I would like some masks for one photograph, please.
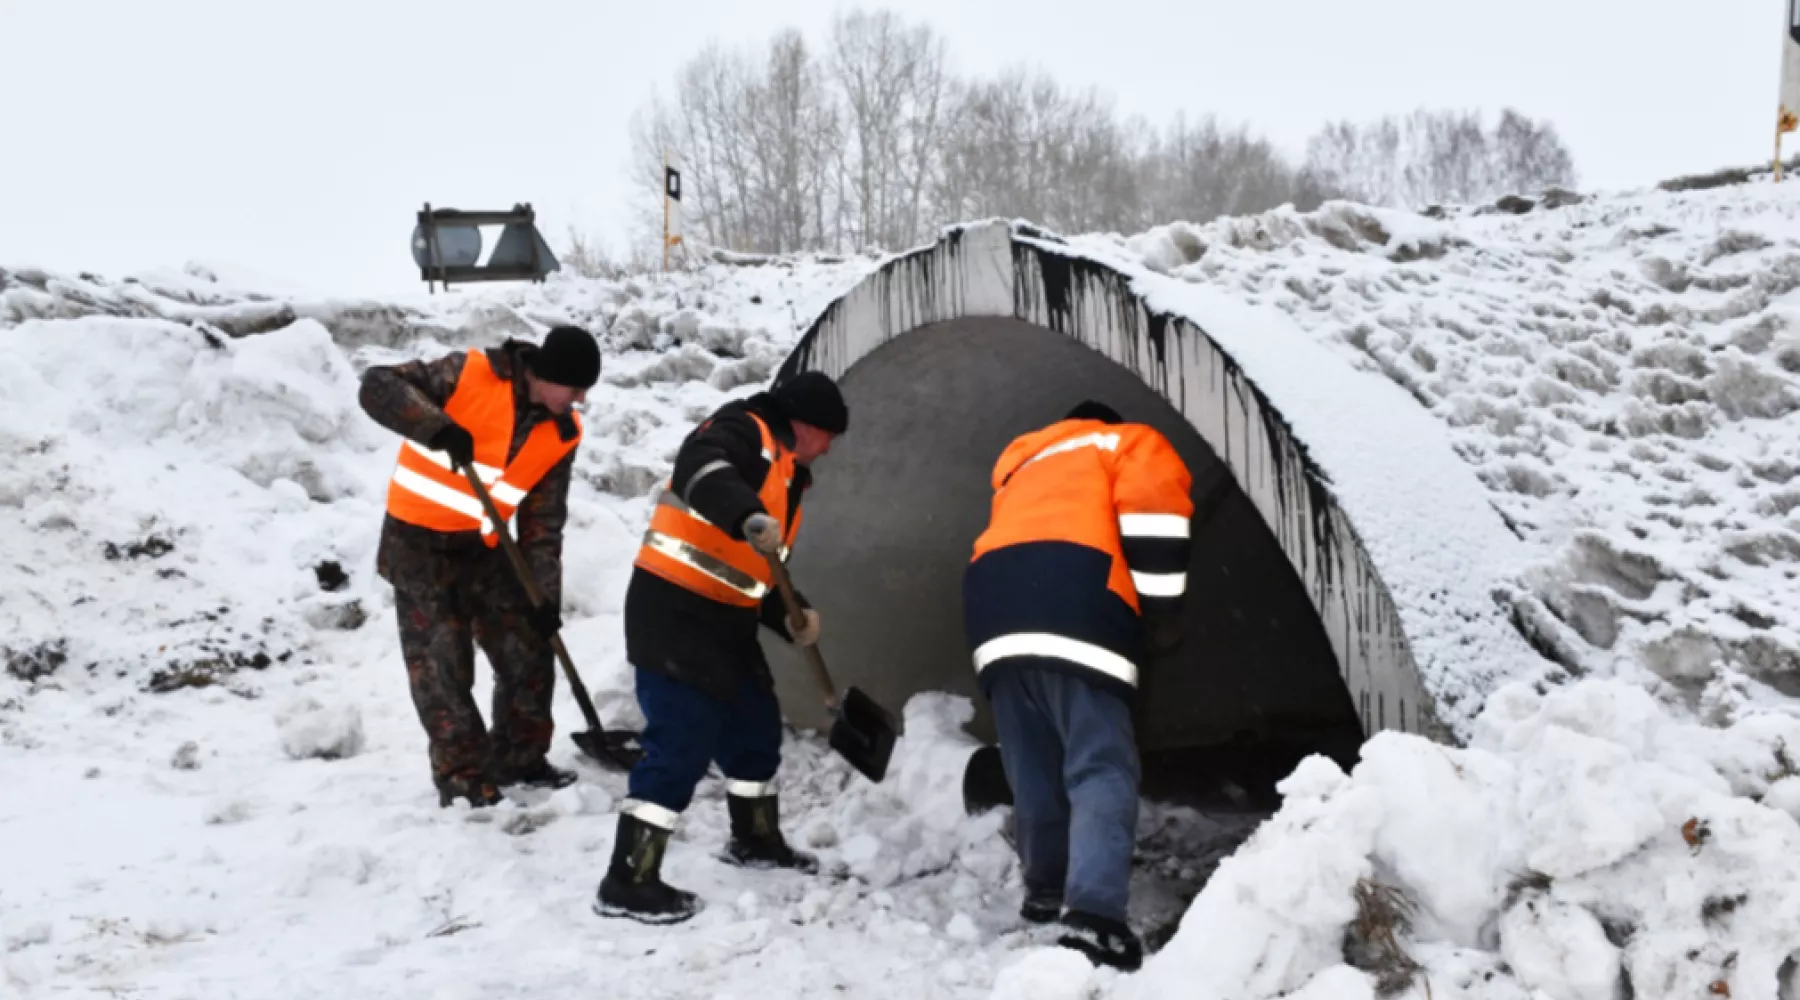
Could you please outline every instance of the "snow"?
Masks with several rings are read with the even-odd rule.
[[[1515,604],[1544,647],[1576,674],[1622,675],[1666,698],[1729,719],[1743,704],[1800,695],[1800,454],[1800,199],[1792,186],[1758,183],[1703,192],[1632,194],[1522,215],[1455,212],[1443,220],[1337,202],[1305,214],[1287,210],[1200,225],[1176,223],[1130,237],[1088,235],[1070,241],[1085,252],[1132,262],[1231,299],[1230,307],[1277,309],[1339,357],[1393,381],[1437,420],[1527,548],[1526,590]]]
[[[1077,248],[1129,276],[1133,290],[1154,313],[1181,317],[1198,326],[1270,401],[1301,442],[1368,554],[1401,619],[1410,656],[1438,718],[1461,737],[1485,693],[1504,682],[1541,675],[1546,665],[1520,637],[1501,599],[1522,575],[1524,553],[1453,446],[1448,430],[1403,389],[1377,376],[1345,372],[1341,359],[1277,313],[1237,301],[1231,291],[1148,272],[1144,263],[1158,260],[1154,246],[1142,262],[1086,239]]]
[[[1401,934],[1434,987],[1468,951],[1497,952],[1508,964],[1483,986],[1484,995],[1540,990],[1554,997],[1609,997],[1626,969],[1638,997],[1678,997],[1723,981],[1733,997],[1774,997],[1779,966],[1800,946],[1800,829],[1791,816],[1745,797],[1769,785],[1766,775],[1738,773],[1735,761],[1761,747],[1768,771],[1777,767],[1771,730],[1760,724],[1719,729],[1674,719],[1643,690],[1616,680],[1588,680],[1544,694],[1518,684],[1499,691],[1480,720],[1481,734],[1468,749],[1445,748],[1411,736],[1384,733],[1369,741],[1359,764],[1348,776],[1322,758],[1310,758],[1282,785],[1283,806],[1214,876],[1186,914],[1175,938],[1120,995],[1269,996],[1292,992],[1344,966],[1344,929],[1357,918],[1356,886],[1367,881],[1399,889],[1415,909]],[[1791,738],[1800,722],[1789,718],[1785,735]]]
[[[296,759],[312,758],[335,760],[352,757],[361,751],[364,743],[361,714],[355,705],[326,706],[310,698],[305,698],[277,716],[281,746],[288,757]]]
[[[1267,819],[1147,805],[1133,912],[1141,931],[1170,920],[1173,934],[1135,976],[1094,969],[1015,916],[1021,893],[1002,813],[963,817],[959,785],[969,703],[939,694],[913,699],[888,781],[872,786],[809,733],[789,733],[780,778],[786,830],[833,874],[812,880],[721,865],[728,823],[717,776],[705,781],[670,850],[666,874],[709,904],[692,923],[662,929],[593,917],[587,905],[606,864],[625,777],[587,766],[560,735],[552,758],[582,776],[558,792],[519,792],[495,810],[438,809],[373,553],[394,441],[355,406],[360,369],[579,321],[606,339],[606,374],[589,401],[567,548],[565,639],[608,724],[636,722],[618,614],[647,499],[691,422],[769,376],[798,329],[878,262],[795,260],[603,283],[558,275],[546,284],[398,304],[265,295],[205,267],[126,280],[0,272],[0,673],[0,994],[305,997],[783,996],[1373,998],[1384,985],[1440,999],[1776,998],[1800,935],[1800,588],[1800,193],[1754,186],[1618,197],[1519,216],[1452,212],[1440,220],[1346,205],[1071,241],[1085,252],[1167,274],[1162,287],[1207,309],[1277,309],[1325,351],[1396,383],[1472,469],[1525,548],[1519,616],[1570,672],[1560,683],[1510,684],[1489,696],[1460,749],[1394,733],[1375,737],[1351,772],[1311,757],[1281,783],[1282,807]],[[1348,428],[1307,428],[1326,447],[1368,447]],[[583,727],[570,699],[557,698],[559,732]]]

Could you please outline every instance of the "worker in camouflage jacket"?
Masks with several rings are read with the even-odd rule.
[[[460,797],[476,808],[500,802],[500,787],[513,784],[562,788],[576,777],[545,759],[552,737],[553,651],[550,640],[561,626],[562,543],[573,464],[583,429],[573,408],[598,379],[601,353],[591,334],[567,325],[551,330],[541,346],[513,339],[497,348],[456,352],[434,360],[370,368],[363,377],[359,403],[376,422],[401,435],[377,557],[377,572],[394,587],[400,641],[414,703],[428,740],[432,777],[444,807]],[[514,520],[520,548],[548,601],[535,610],[499,545],[497,531],[466,477],[472,466],[503,520]],[[472,694],[475,646],[486,655],[494,676],[491,732],[486,729]]]

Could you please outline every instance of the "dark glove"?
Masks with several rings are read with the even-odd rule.
[[[527,622],[541,638],[548,639],[559,631],[562,626],[562,621],[559,608],[551,604],[545,604],[527,612]]]
[[[430,448],[447,453],[452,463],[453,468],[458,469],[472,464],[474,456],[474,441],[470,432],[456,423],[452,422],[433,436],[428,443]]]

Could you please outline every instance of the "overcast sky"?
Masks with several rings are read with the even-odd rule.
[[[570,224],[623,243],[631,189],[625,179],[630,115],[709,39],[756,45],[785,25],[820,38],[833,11],[857,6],[828,0],[279,0],[0,0],[0,264],[121,273],[196,259],[240,267],[334,294],[389,294],[423,290],[406,245],[420,203],[474,209],[533,202],[550,242],[560,248]],[[1642,187],[1672,175],[1771,157],[1784,0],[1102,0],[909,0],[893,6],[943,32],[957,71],[977,75],[1021,62],[1049,70],[1069,85],[1109,90],[1121,110],[1162,121],[1179,110],[1250,123],[1296,156],[1321,122],[1432,107],[1516,108],[1555,121],[1573,150],[1585,190]]]

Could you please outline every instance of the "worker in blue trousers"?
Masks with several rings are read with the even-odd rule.
[[[1055,423],[1016,438],[993,469],[991,515],[964,575],[964,623],[981,692],[992,706],[1006,778],[1013,789],[1015,835],[1026,889],[1020,916],[1035,923],[1062,922],[1060,943],[1102,963],[1131,971],[1142,963],[1142,945],[1127,922],[1140,774],[1132,712],[1144,653],[1162,653],[1179,643],[1192,520],[1191,474],[1166,437],[1148,425],[1126,422],[1107,405],[1087,400]]]
[[[820,638],[820,616],[799,593],[804,623],[791,629],[769,560],[786,561],[802,519],[802,501],[813,480],[812,465],[848,427],[848,409],[836,384],[821,372],[803,372],[762,393],[724,405],[687,436],[677,453],[670,479],[657,501],[624,600],[626,655],[635,668],[638,701],[647,721],[640,741],[646,755],[634,766],[620,814],[612,862],[597,891],[594,908],[600,915],[663,924],[688,920],[702,908],[695,895],[662,882],[661,865],[670,837],[710,764],[717,763],[725,779],[731,836],[722,859],[739,866],[817,872],[817,859],[790,846],[781,833],[775,777],[780,762],[782,727],[772,676],[757,638],[763,627],[798,645],[813,645]]]

